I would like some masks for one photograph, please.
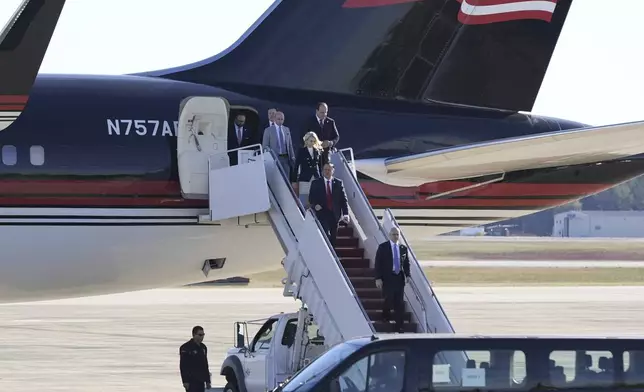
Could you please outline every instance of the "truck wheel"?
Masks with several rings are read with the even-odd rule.
[[[225,385],[224,390],[224,392],[239,392],[236,384],[231,382],[229,382]]]

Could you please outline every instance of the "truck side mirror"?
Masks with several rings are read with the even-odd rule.
[[[245,348],[245,337],[242,330],[241,323],[237,322],[235,323],[236,337],[235,348]]]

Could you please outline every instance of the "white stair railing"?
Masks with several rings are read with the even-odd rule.
[[[336,254],[314,213],[310,209],[306,211],[290,185],[289,179],[272,150],[266,149],[264,156],[268,186],[271,198],[270,221],[287,255],[284,261],[284,267],[288,274],[286,283],[290,286],[294,296],[307,304],[325,338],[325,342],[330,345],[358,336],[368,336],[375,332],[372,324]]]
[[[332,162],[334,163],[336,176],[343,180],[349,201],[350,208],[357,218],[352,221],[359,226],[358,230],[361,236],[360,240],[365,244],[365,251],[369,256],[373,265],[377,248],[379,244],[388,240],[388,233],[393,224],[399,228],[391,211],[387,208],[382,225],[376,216],[364,192],[357,179],[357,175],[353,168],[344,155],[348,150],[353,160],[353,153],[351,149],[343,149],[340,153],[332,154]],[[430,284],[402,230],[401,231],[401,240],[407,246],[410,257],[410,284],[405,286],[405,300],[411,309],[412,313],[422,332],[433,333],[454,333],[454,329],[433,291]],[[460,380],[460,369],[465,367],[467,358],[464,353],[455,353],[441,358],[442,362],[450,365],[450,375],[453,380]]]

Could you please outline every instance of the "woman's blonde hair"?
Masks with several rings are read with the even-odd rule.
[[[311,131],[308,131],[303,137],[304,144],[306,147],[306,143],[310,138],[314,138],[313,148],[320,150],[322,149],[322,146],[320,141],[316,133]]]

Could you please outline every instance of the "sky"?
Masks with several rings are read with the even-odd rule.
[[[167,68],[201,60],[219,53],[235,42],[270,5],[274,0],[68,0],[66,4],[41,68],[40,73],[121,74]],[[644,97],[644,53],[641,49],[641,41],[644,36],[644,24],[640,20],[644,10],[644,0],[575,0],[572,6],[535,104],[532,113],[578,121],[593,125],[603,125],[644,120],[644,112],[641,108]],[[4,24],[22,0],[0,0],[0,23]]]

